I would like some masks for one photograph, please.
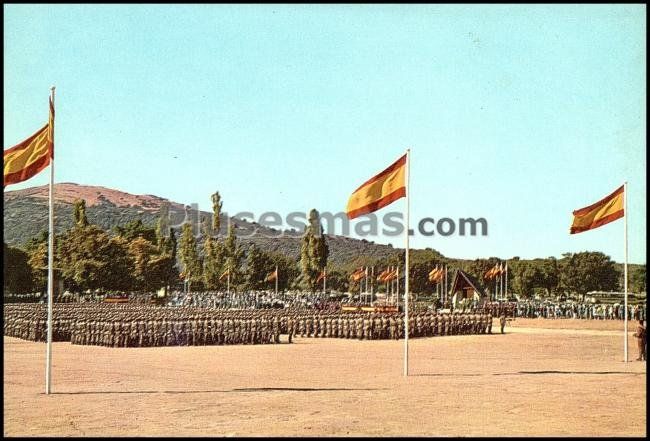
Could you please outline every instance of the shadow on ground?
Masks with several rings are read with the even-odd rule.
[[[229,393],[252,392],[269,392],[286,391],[309,392],[347,391],[365,391],[388,390],[385,388],[301,388],[267,387],[262,387],[258,388],[239,388],[228,390],[204,390],[172,391],[164,390],[124,391],[81,391],[59,392],[52,392],[53,395],[76,395],[99,394],[190,394],[213,393]]]

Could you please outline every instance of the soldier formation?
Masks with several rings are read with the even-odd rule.
[[[151,305],[117,304],[55,304],[53,312],[53,341],[67,341],[79,345],[97,345],[109,347],[135,347],[203,345],[264,344],[280,344],[280,336],[285,335],[289,344],[296,337],[361,339],[359,340],[400,339],[404,337],[404,313],[334,312],[299,309],[229,310],[189,307],[163,307]],[[466,313],[439,314],[435,312],[421,312],[412,314],[409,319],[409,337],[425,337],[449,335],[492,333],[492,314]],[[47,341],[47,310],[44,304],[7,304],[4,309],[4,335],[34,341]]]

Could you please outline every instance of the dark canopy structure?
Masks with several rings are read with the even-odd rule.
[[[456,270],[452,283],[450,292],[456,302],[468,298],[472,300],[476,299],[480,302],[486,301],[487,297],[485,293],[480,287],[478,283],[472,276],[461,270]]]

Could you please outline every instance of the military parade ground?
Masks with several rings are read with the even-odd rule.
[[[508,322],[502,335],[495,318],[492,333],[412,338],[410,376],[401,376],[402,341],[295,337],[290,345],[283,334],[279,344],[184,346],[131,348],[114,348],[53,342],[53,395],[44,395],[42,381],[45,352],[42,343],[4,336],[4,435],[118,436],[167,435],[172,428],[175,436],[361,436],[519,436],[645,436],[646,390],[646,363],[621,363],[620,321],[553,320],[517,318]],[[630,332],[630,346],[635,342]]]

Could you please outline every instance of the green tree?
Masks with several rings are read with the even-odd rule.
[[[161,262],[161,274],[164,288],[177,284],[179,279],[176,265],[177,253],[177,244],[176,235],[173,229],[169,225],[169,202],[165,201],[161,206],[159,218],[156,227],[156,240]]]
[[[204,269],[203,267],[204,282],[207,289],[217,289],[222,287],[223,283],[218,280],[224,270],[225,260],[224,256],[225,252],[222,242],[217,239],[207,237],[204,243]]]
[[[313,292],[316,290],[316,281],[319,275],[326,267],[329,254],[329,249],[322,225],[320,223],[319,214],[317,210],[313,209],[309,212],[308,224],[305,228],[303,236],[301,240],[300,267],[301,267],[300,286],[304,289]]]
[[[246,264],[245,281],[244,288],[250,290],[257,290],[267,287],[266,277],[268,274],[267,269],[264,264],[264,257],[254,244],[249,247],[246,259]]]
[[[182,225],[179,251],[179,255],[182,266],[185,279],[190,281],[192,283],[200,283],[202,280],[202,265],[198,253],[196,240],[190,223],[187,222]]]
[[[155,228],[148,227],[143,224],[142,220],[138,219],[129,222],[123,226],[115,226],[114,230],[117,235],[121,236],[128,241],[131,241],[139,237],[144,239],[152,243],[156,243],[158,239],[158,235]]]
[[[539,271],[532,263],[525,261],[521,261],[514,265],[511,265],[509,269],[512,271],[512,279],[511,277],[512,288],[515,292],[523,297],[530,298],[533,294],[533,289],[537,286],[540,275]]]
[[[557,259],[553,257],[550,257],[545,259],[535,259],[535,264],[538,270],[536,287],[545,289],[548,297],[555,293],[559,284],[560,276]]]
[[[646,266],[647,265],[643,264],[629,271],[628,290],[635,293],[642,293],[646,292]]]
[[[86,203],[84,199],[76,199],[73,204],[74,226],[77,227],[85,227],[89,225],[89,223],[86,214]]]
[[[33,292],[34,286],[31,267],[29,264],[29,257],[28,253],[18,248],[11,247],[4,243],[3,246],[3,285],[5,296],[8,294],[21,294]]]
[[[217,236],[219,236],[220,230],[221,225],[220,220],[221,211],[223,203],[220,196],[218,191],[211,195],[212,204],[213,206],[212,229]]]
[[[60,264],[61,274],[69,288],[78,291],[101,289],[125,291],[132,287],[131,268],[133,264],[129,257],[125,240],[119,237],[111,238],[100,228],[94,225],[82,226],[80,222],[76,227],[68,231],[63,235],[58,247],[57,260]]]
[[[28,264],[29,264],[32,276],[32,282],[35,290],[42,293],[45,293],[47,289],[48,273],[48,245],[47,241],[31,245],[29,250],[27,251],[28,255]],[[55,247],[55,268],[58,263],[58,261]]]
[[[588,252],[570,253],[565,253],[559,263],[560,273],[560,279],[559,284],[565,291],[583,296],[588,292],[593,291],[614,291],[618,289],[619,285],[619,272],[610,257],[600,252]]]
[[[166,284],[165,275],[165,267],[167,264],[168,255],[161,253],[156,245],[142,237],[137,237],[127,243],[128,252],[133,263],[132,275],[134,283],[133,289],[144,292],[151,292],[157,290]]]
[[[231,288],[240,282],[240,264],[243,253],[238,244],[234,229],[234,227],[231,223],[228,227],[228,231],[224,246],[224,258],[225,256],[224,271],[227,270],[230,272],[230,282]]]

